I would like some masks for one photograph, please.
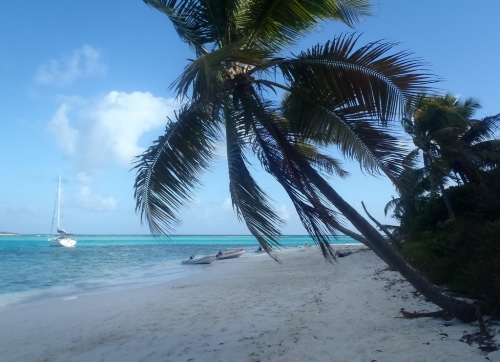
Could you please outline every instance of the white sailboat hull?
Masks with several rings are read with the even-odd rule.
[[[74,247],[76,244],[76,240],[68,237],[56,237],[54,238],[50,238],[49,237],[48,242],[50,246],[59,247]]]

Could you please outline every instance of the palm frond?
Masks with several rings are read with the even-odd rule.
[[[460,137],[462,141],[466,142],[468,144],[473,144],[481,142],[490,140],[495,138],[497,133],[500,129],[500,114],[495,115],[487,117],[481,120],[470,120],[469,122],[467,131]]]
[[[387,216],[390,211],[393,210],[397,209],[400,206],[401,200],[400,198],[394,198],[391,200],[385,205],[384,210],[384,215]]]
[[[134,167],[137,171],[136,181],[134,185],[136,202],[136,211],[140,213],[141,221],[147,223],[153,235],[162,235],[172,231],[179,223],[176,213],[193,198],[193,191],[199,184],[199,179],[202,173],[207,170],[214,158],[215,144],[220,137],[220,132],[213,120],[213,113],[210,108],[200,103],[185,105],[176,115],[177,122],[170,121],[166,127],[165,134],[157,139],[152,146],[141,155],[136,158]]]
[[[398,182],[405,185],[409,185],[403,189],[398,189],[398,193],[406,198],[412,198],[416,196],[424,194],[425,192],[429,190],[429,170],[424,167],[416,168],[407,167],[399,176]]]
[[[465,129],[468,117],[474,110],[477,105],[469,98],[469,103],[465,104],[455,97],[448,93],[444,95],[437,94],[433,95],[421,94],[418,99],[414,115],[414,122],[418,132],[421,133],[424,129],[428,138],[432,138],[433,133],[441,129],[449,127],[456,127]]]
[[[419,156],[420,150],[417,148],[408,153],[404,158],[403,161],[403,165],[408,168],[415,168],[419,160]]]
[[[330,235],[336,235],[340,223],[338,213],[327,206],[328,202],[315,186],[310,177],[310,170],[304,171],[304,167],[309,165],[309,160],[301,152],[300,147],[296,147],[286,136],[275,119],[273,113],[266,109],[264,104],[262,112],[255,115],[257,121],[253,125],[253,131],[255,135],[255,148],[263,168],[279,182],[287,193],[292,202],[305,229],[322,251],[325,258],[331,261],[335,259],[334,253],[329,242]]]
[[[284,222],[282,220],[268,203],[269,196],[260,188],[251,175],[246,166],[248,161],[243,151],[243,147],[249,142],[245,139],[246,130],[233,110],[225,108],[226,120],[226,132],[227,152],[231,199],[233,207],[239,219],[245,222],[249,230],[257,239],[259,243],[269,255],[278,260],[274,247],[280,247],[278,238],[281,234],[277,228],[283,226]]]
[[[477,110],[481,109],[482,107],[479,101],[480,100],[474,99],[476,98],[468,97],[470,98],[466,98],[463,102],[458,102],[458,98],[457,101],[457,105],[459,109],[459,113],[461,114],[463,118],[468,119],[472,118],[474,114]]]
[[[328,109],[313,99],[307,98],[298,92],[289,94],[282,103],[284,114],[289,118],[292,132],[297,133],[309,140],[326,145],[336,145],[344,157],[358,161],[363,169],[371,174],[384,173],[396,184],[398,175],[402,172],[405,166],[403,161],[408,149],[400,142],[396,129],[386,125],[381,125],[375,120],[359,119],[355,110],[351,112],[346,110],[342,112],[335,112]],[[349,113],[354,113],[353,119]],[[404,185],[397,185],[403,188]]]
[[[321,20],[335,20],[343,22],[351,26],[358,22],[360,18],[368,15],[370,8],[368,0],[310,0],[306,1],[300,0],[256,0],[248,2],[248,8],[246,16],[246,21],[242,26],[246,29],[250,47],[256,46],[261,48],[270,49],[276,52],[285,46],[289,46],[308,33],[316,28]]]
[[[309,161],[316,169],[327,174],[337,176],[341,178],[347,178],[350,173],[342,168],[342,163],[338,160],[326,154],[320,152],[318,148],[309,144],[303,143],[296,143],[296,147],[300,148],[300,151]]]
[[[207,24],[204,16],[202,16],[203,12],[197,0],[189,0],[185,1],[179,0],[142,0],[147,4],[165,14],[166,14],[173,24],[181,40],[185,42],[198,54],[206,53],[205,44],[217,41],[213,33],[213,29]]]
[[[483,168],[492,168],[500,166],[500,140],[495,139],[495,140],[484,141],[471,146],[471,150],[473,154],[477,155],[479,159],[478,164]]]
[[[230,38],[238,21],[237,17],[241,10],[240,8],[243,1],[237,0],[219,0],[213,1],[185,0],[142,0],[147,4],[167,15],[172,22],[181,40],[187,43],[195,52],[198,57],[216,48],[220,48],[224,44],[231,42]]]
[[[471,146],[471,149],[476,152],[486,151],[489,152],[500,152],[500,139],[492,139],[494,140],[489,140],[478,143],[475,144]]]
[[[418,59],[412,58],[409,52],[399,52],[387,55],[397,44],[393,43],[374,42],[355,50],[356,43],[360,37],[355,34],[339,36],[323,45],[318,45],[302,53],[294,58],[284,60],[277,64],[290,87],[313,97],[327,108],[333,110],[340,110],[344,108],[355,109],[366,117],[367,114],[383,123],[392,120],[415,102],[419,94],[427,90],[430,83],[436,81],[435,77],[425,72],[422,62]]]
[[[433,132],[428,134],[427,137],[432,140],[440,144],[452,142],[454,141],[463,133],[464,129],[463,127],[457,127],[452,126],[448,127],[443,127],[433,131]]]

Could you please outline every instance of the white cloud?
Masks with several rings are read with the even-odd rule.
[[[223,210],[226,211],[231,211],[233,210],[232,205],[232,201],[230,197],[229,197],[225,199],[222,205]]]
[[[88,210],[99,211],[107,211],[116,209],[117,201],[112,197],[102,197],[101,195],[92,193],[89,187],[83,186],[80,191],[77,197],[78,205]]]
[[[154,129],[163,128],[167,121],[167,117],[172,117],[176,104],[174,100],[154,96],[150,93],[138,92],[128,93],[112,91],[101,98],[90,102],[79,102],[68,100],[61,105],[52,118],[49,124],[49,129],[56,139],[59,146],[73,157],[77,170],[84,173],[87,178],[98,170],[114,164],[118,164],[129,167],[133,157],[142,153],[144,149],[139,146],[139,139],[145,133]]]
[[[92,181],[92,177],[91,177],[84,172],[78,172],[77,175],[77,177],[80,183],[85,184],[86,184]]]
[[[35,81],[40,84],[53,84],[61,86],[68,85],[81,78],[97,76],[104,76],[107,68],[101,61],[101,57],[100,53],[89,45],[85,45],[81,48],[73,51],[71,55],[58,60],[53,59],[38,67],[38,71],[35,77]]]
[[[76,145],[78,140],[79,132],[75,129],[70,126],[67,114],[70,108],[67,104],[62,104],[53,116],[49,124],[49,130],[53,135],[59,147],[60,147],[70,155],[74,153]]]
[[[222,227],[230,224],[236,218],[235,214],[231,213],[220,212],[220,205],[212,202],[206,203],[202,203],[195,205],[189,205],[190,207],[181,216],[181,220],[188,220],[193,223],[211,226],[215,226],[217,225]]]
[[[290,217],[290,213],[286,205],[285,206],[284,204],[279,207],[278,212],[279,216],[284,220],[288,220]]]

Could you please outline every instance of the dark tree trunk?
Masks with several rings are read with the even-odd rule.
[[[432,157],[427,151],[423,151],[427,153],[430,170],[433,173],[440,190],[442,197],[448,212],[448,216],[450,220],[456,219],[450,202],[447,195],[445,194],[445,190],[443,184],[440,180],[434,161]]]
[[[441,290],[427,280],[415,269],[409,265],[406,261],[387,241],[376,229],[353,208],[318,174],[311,167],[309,175],[315,184],[328,199],[354,226],[365,237],[356,239],[367,246],[392,268],[397,271],[424,296],[430,301],[440,307],[447,312],[465,322],[470,322],[477,319],[475,306],[444,294]]]
[[[451,204],[447,195],[446,195],[444,187],[442,183],[438,181],[440,190],[441,191],[441,195],[446,207],[448,212],[448,216],[450,220],[456,219],[455,218],[455,217]]]
[[[365,212],[370,219],[371,220],[378,226],[380,230],[382,230],[397,248],[399,249],[401,248],[401,244],[399,240],[395,238],[389,230],[380,223],[373,217],[370,214],[365,206],[363,201],[361,201],[362,206]]]

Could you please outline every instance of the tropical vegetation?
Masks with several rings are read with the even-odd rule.
[[[421,95],[414,111],[403,119],[404,129],[412,139],[415,147],[406,157],[408,168],[399,177],[413,184],[412,188],[399,191],[399,197],[393,199],[386,206],[386,213],[391,212],[400,225],[393,227],[394,234],[403,241],[402,254],[434,283],[448,287],[452,291],[467,295],[483,303],[484,310],[492,314],[500,314],[500,269],[497,262],[500,257],[500,165],[500,141],[497,134],[500,129],[500,114],[479,119],[472,118],[480,107],[480,103],[472,98],[462,100],[449,94],[441,95]]]

